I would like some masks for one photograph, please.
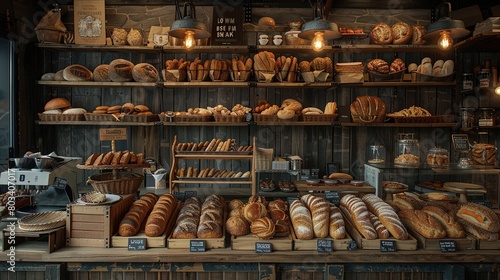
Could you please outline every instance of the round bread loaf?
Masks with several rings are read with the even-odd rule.
[[[135,65],[131,62],[127,60],[123,59],[114,59],[109,65],[109,69],[108,74],[111,81],[118,82],[124,82],[131,81],[133,78],[132,74],[134,66]]]
[[[44,108],[44,112],[45,111],[57,109],[62,109],[66,108],[71,107],[71,103],[65,98],[55,98],[50,100],[45,104]]]
[[[144,42],[143,41],[143,37],[139,30],[132,28],[131,29],[127,35],[127,41],[129,45],[134,46],[142,46]]]
[[[231,216],[226,222],[226,231],[230,234],[234,236],[240,236],[245,235],[249,233],[249,225],[248,223],[243,217],[239,216]]]
[[[93,72],[94,80],[94,81],[101,82],[108,82],[112,80],[109,77],[109,72],[108,74],[109,69],[109,65],[107,64],[101,64],[96,67]]]
[[[64,67],[62,74],[65,81],[89,81],[93,80],[93,75],[91,71],[87,68],[85,66],[78,64],[68,65],[65,69]]]
[[[393,40],[393,36],[391,28],[388,24],[381,22],[376,24],[375,24],[371,31],[370,35],[370,39],[373,44],[385,45],[386,44],[391,44]]]
[[[243,209],[243,214],[246,220],[250,222],[252,222],[259,218],[267,216],[267,212],[266,208],[264,204],[259,202],[248,202]]]
[[[44,81],[54,81],[55,79],[55,73],[46,73],[42,75],[41,80]]]
[[[114,28],[112,33],[111,38],[114,46],[115,45],[126,45],[127,43],[127,34],[128,34],[126,30],[121,28]]]
[[[159,73],[156,68],[152,65],[148,63],[139,63],[133,67],[132,73],[133,79],[137,82],[157,82],[159,78]]]
[[[426,43],[426,42],[423,38],[423,37],[426,33],[427,32],[425,27],[419,24],[416,24],[412,25],[412,37],[411,44],[416,45],[422,45]]]
[[[251,232],[255,235],[260,239],[270,239],[274,236],[275,232],[275,225],[273,221],[269,218],[268,217],[264,217],[258,219],[251,223],[250,228]]]
[[[60,70],[55,73],[54,80],[57,81],[65,81],[64,76],[63,78],[63,73],[64,69]]]
[[[393,44],[402,45],[400,44],[405,44],[409,43],[412,39],[413,34],[411,26],[403,22],[396,22],[391,28],[391,29],[393,36]]]
[[[376,72],[382,74],[387,74],[390,72],[390,68],[388,64],[385,60],[376,58],[372,60],[367,63],[367,68],[369,71]]]
[[[405,68],[405,64],[403,60],[399,58],[397,58],[391,63],[390,67],[390,71],[391,73],[396,72],[403,71],[407,68]]]

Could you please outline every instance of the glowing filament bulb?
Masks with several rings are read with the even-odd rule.
[[[437,43],[439,48],[443,50],[446,50],[452,47],[453,45],[453,40],[450,35],[450,32],[448,31],[442,31],[441,33],[440,31],[440,36]]]
[[[312,41],[312,47],[314,51],[322,51],[325,45],[325,41],[323,36],[323,32],[315,32],[314,35],[314,37]]]
[[[193,31],[187,31],[185,32],[184,43],[184,47],[189,50],[190,49],[191,49],[195,46],[195,42],[194,33]]]

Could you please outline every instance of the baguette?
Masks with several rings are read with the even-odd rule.
[[[298,239],[303,240],[309,240],[314,237],[313,224],[311,214],[307,207],[299,200],[294,200],[290,206],[290,216],[292,223],[293,228]]]
[[[323,198],[315,196],[311,194],[307,194],[301,197],[301,201],[307,206],[311,213],[312,219],[314,236],[317,238],[326,238],[329,234],[329,219],[330,215],[329,211],[330,207],[328,202]]]
[[[165,232],[166,226],[169,221],[173,216],[177,206],[177,202],[174,196],[170,194],[164,194],[158,199],[146,221],[145,232],[146,236],[151,237],[160,236]]]
[[[341,213],[341,210],[337,207],[334,204],[330,203],[330,207],[329,228],[329,236],[334,239],[342,239],[346,237],[345,223]]]
[[[366,205],[369,211],[377,216],[380,221],[395,238],[399,240],[404,240],[408,238],[408,234],[406,229],[396,213],[391,206],[375,195],[373,194],[367,194],[363,196],[362,200]]]
[[[380,239],[385,239],[390,237],[390,234],[386,227],[381,223],[379,219],[375,214],[371,213],[370,214],[370,220],[377,233],[377,238]]]
[[[159,197],[154,194],[150,193],[143,196],[139,199],[133,203],[129,210],[124,216],[119,225],[118,234],[121,236],[134,236],[139,232],[141,225],[146,217],[152,209]]]
[[[369,240],[376,239],[377,237],[377,233],[370,220],[369,212],[364,202],[359,198],[351,194],[347,194],[340,199],[340,205],[344,207],[350,214],[355,227],[360,232],[363,237]]]

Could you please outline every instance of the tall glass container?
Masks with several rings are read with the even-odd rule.
[[[394,163],[398,165],[416,165],[420,164],[420,149],[419,140],[414,139],[414,133],[400,133],[396,144],[395,151],[395,156]]]

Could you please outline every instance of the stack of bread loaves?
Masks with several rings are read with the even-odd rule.
[[[433,65],[431,58],[426,57],[422,59],[421,64],[417,65],[416,63],[412,63],[408,65],[408,73],[418,73],[422,75],[440,77],[452,75],[454,72],[454,60],[445,60],[447,61],[439,60],[435,61]]]
[[[120,223],[118,233],[121,236],[132,236],[136,235],[139,231],[143,222],[151,211],[158,200],[158,195],[151,193],[149,193],[144,195],[139,199],[134,202],[126,214],[125,214]]]
[[[46,103],[44,107],[44,111],[39,115],[41,119],[46,121],[51,120],[64,120],[64,117],[67,117],[66,121],[67,120],[84,120],[78,116],[84,116],[82,115],[88,111],[82,108],[72,108],[71,103],[65,98],[58,97],[60,98],[54,98],[50,100]],[[55,119],[51,117],[56,117]],[[58,119],[59,117],[63,118]]]

